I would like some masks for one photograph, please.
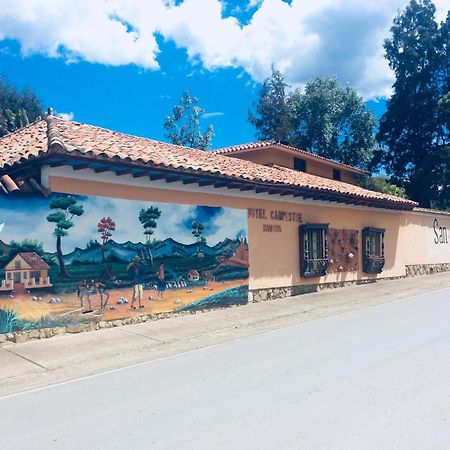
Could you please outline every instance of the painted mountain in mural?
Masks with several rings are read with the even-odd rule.
[[[233,240],[227,238],[213,246],[209,246],[204,242],[188,244],[179,243],[171,237],[153,244],[151,250],[154,258],[175,257],[182,257],[187,258],[198,256],[232,256],[239,245],[239,241]],[[109,240],[105,245],[105,257],[108,259],[113,259],[117,261],[128,262],[136,255],[145,255],[147,251],[147,246],[142,243],[134,243],[129,241],[124,243],[118,243],[113,240]],[[77,247],[71,252],[65,255],[64,259],[67,264],[80,263],[98,263],[102,262],[102,254],[100,250],[100,244],[94,243],[83,249]]]
[[[9,246],[1,240],[0,241],[0,254],[4,254],[8,252],[9,248]]]

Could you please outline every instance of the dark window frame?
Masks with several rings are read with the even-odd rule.
[[[385,263],[385,248],[384,239],[386,230],[381,228],[365,227],[362,234],[363,240],[363,271],[366,273],[380,273],[383,271]]]
[[[318,277],[323,276],[327,273],[328,263],[328,224],[306,224],[299,227],[300,251],[300,273],[302,277]]]
[[[303,172],[307,172],[306,171],[307,162],[306,159],[295,157],[294,158],[294,170]],[[299,163],[302,167],[300,168],[298,167]]]
[[[333,168],[333,178],[334,180],[341,181],[342,175],[341,170],[339,169]]]

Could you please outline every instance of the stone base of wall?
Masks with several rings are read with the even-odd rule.
[[[329,289],[344,287],[354,285],[360,285],[374,283],[381,280],[394,279],[400,279],[405,277],[403,275],[398,277],[392,277],[380,279],[370,279],[336,282],[316,284],[306,285],[299,285],[266,289],[257,289],[249,291],[249,302],[259,303],[259,302],[278,299],[286,297],[311,293]]]
[[[63,327],[45,328],[0,334],[0,345],[11,343],[21,343],[33,340],[49,338],[61,334],[72,334],[108,328],[113,328],[125,325],[136,324],[150,321],[154,321],[179,316],[205,312],[206,310],[198,311],[162,312],[161,313],[138,315],[125,318],[106,321],[101,320],[84,323],[79,323],[68,325]]]
[[[249,290],[249,302],[259,302],[316,292],[323,290],[354,285],[358,285],[372,283],[384,280],[388,280],[405,278],[403,275],[396,277],[391,277],[376,279],[369,279],[317,284],[305,285],[296,285],[294,286]],[[406,265],[406,277],[410,277],[433,274],[450,271],[450,263],[443,263],[439,264]]]
[[[412,277],[432,274],[450,271],[450,263],[442,263],[438,264],[429,264],[407,265],[406,268],[406,277]]]

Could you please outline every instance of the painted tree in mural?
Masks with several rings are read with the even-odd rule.
[[[106,244],[112,236],[112,232],[116,230],[116,225],[114,221],[109,217],[105,218],[104,216],[99,222],[97,226],[99,232],[101,237],[102,243],[101,248],[102,256],[102,260],[104,264],[106,261],[105,252],[105,248]]]
[[[139,222],[143,225],[144,229],[144,234],[146,238],[147,254],[151,265],[153,265],[153,256],[151,250],[151,237],[154,233],[154,231],[157,227],[157,221],[161,215],[161,211],[156,207],[152,206],[146,209],[141,209],[139,216]]]
[[[84,209],[82,205],[78,203],[74,197],[70,196],[60,196],[52,199],[49,205],[50,209],[56,210],[47,215],[47,221],[55,224],[55,229],[53,234],[56,238],[56,242],[57,258],[59,263],[60,271],[59,275],[64,278],[70,278],[70,275],[67,271],[62,252],[61,243],[62,237],[67,236],[68,234],[68,230],[74,226],[73,218],[81,216],[84,212]]]
[[[206,243],[206,239],[204,235],[204,225],[201,223],[194,221],[192,223],[192,232],[193,236],[197,239],[198,247],[198,252],[200,252],[200,243]]]

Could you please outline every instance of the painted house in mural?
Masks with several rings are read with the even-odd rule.
[[[239,244],[234,253],[233,256],[222,261],[222,265],[235,265],[249,268],[249,254],[248,245],[245,239],[241,237]]]
[[[2,281],[1,290],[12,290],[29,289],[48,288],[52,286],[48,272],[50,267],[36,252],[28,252],[24,253],[19,253],[4,267],[5,275],[5,279]]]
[[[192,269],[188,271],[187,277],[189,281],[196,282],[200,280],[200,276],[199,272],[196,269]]]

